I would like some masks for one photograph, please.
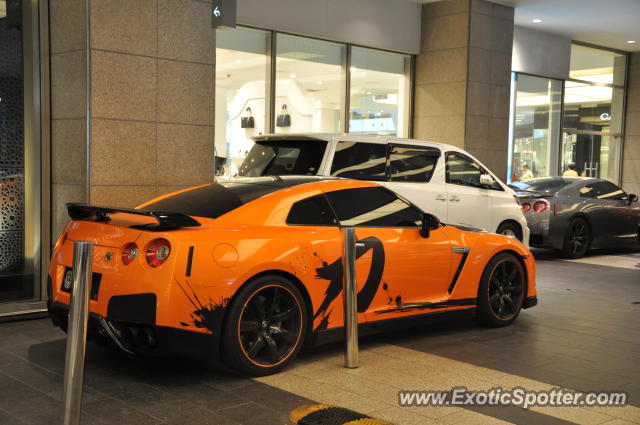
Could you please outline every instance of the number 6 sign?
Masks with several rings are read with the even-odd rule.
[[[214,0],[212,6],[212,10],[211,14],[212,18],[212,26],[214,29],[219,28],[235,28],[236,24],[236,18],[237,0]]]

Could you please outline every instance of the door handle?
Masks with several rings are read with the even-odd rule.
[[[440,201],[446,201],[446,197],[444,195],[440,194],[438,194],[435,198],[435,200]]]
[[[454,195],[449,198],[450,203],[451,202],[459,202],[460,200],[460,198],[456,195]]]

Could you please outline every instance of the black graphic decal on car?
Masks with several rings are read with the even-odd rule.
[[[369,307],[381,283],[385,261],[385,255],[383,243],[378,238],[372,236],[357,241],[361,244],[356,249],[356,260],[370,250],[372,250],[372,256],[371,265],[367,279],[363,287],[358,294],[357,304],[359,313],[365,312]],[[321,323],[316,330],[326,329],[328,323],[328,319],[331,312],[327,310],[333,301],[339,296],[343,286],[343,271],[342,258],[340,257],[330,264],[322,260],[322,267],[316,269],[316,278],[328,280],[329,284],[325,292],[325,297],[314,315],[314,319],[322,317]]]
[[[222,321],[224,310],[229,301],[229,298],[220,298],[218,303],[211,299],[209,299],[208,305],[205,305],[198,297],[195,291],[187,280],[186,284],[192,294],[190,296],[185,289],[176,278],[176,282],[189,301],[195,309],[191,316],[192,322],[180,322],[181,325],[185,327],[191,326],[206,329],[212,333],[216,331]]]

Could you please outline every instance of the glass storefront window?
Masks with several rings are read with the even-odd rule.
[[[576,44],[573,44],[571,48],[570,67],[570,79],[573,79],[597,83],[624,85],[626,55],[607,50],[588,47]]]
[[[277,33],[276,50],[276,60],[275,129],[276,133],[301,132],[340,132],[342,128],[342,119],[344,108],[344,93],[346,82],[345,69],[347,45]]]
[[[0,303],[34,300],[40,297],[40,263],[41,259],[40,234],[40,141],[34,129],[38,128],[39,121],[35,121],[34,115],[37,102],[29,96],[34,94],[34,79],[39,77],[39,72],[34,70],[36,65],[31,55],[37,51],[37,44],[27,42],[31,37],[38,34],[37,27],[31,19],[32,8],[26,15],[22,11],[20,2],[7,3],[0,1]]]
[[[562,81],[558,80],[538,77],[522,74],[514,74],[515,82],[515,107],[511,153],[510,182],[545,176],[555,175],[558,167],[557,154],[559,147],[558,141],[560,130],[560,121]]]
[[[216,175],[234,174],[253,145],[251,138],[269,131],[267,123],[268,109],[268,88],[270,32],[245,28],[218,30],[216,34],[216,82],[215,93],[216,113],[215,122]]]
[[[584,176],[606,178],[615,182],[619,181],[619,166],[621,150],[624,86],[626,67],[626,55],[614,52],[574,44],[571,51],[570,78],[565,84],[565,89],[563,119],[562,170],[567,170],[570,164],[574,164],[578,174]]]
[[[229,177],[241,174],[240,166],[254,145],[252,137],[268,133],[300,133],[309,132],[374,134],[407,137],[410,126],[411,84],[411,56],[316,39],[244,27],[218,30],[216,34],[216,70],[215,121],[216,175]],[[350,69],[346,66],[350,56]]]
[[[349,133],[386,135],[408,137],[408,126],[410,98],[410,56],[357,47],[352,47],[350,77],[351,83],[350,94]]]

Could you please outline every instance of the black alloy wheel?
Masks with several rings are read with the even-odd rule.
[[[565,236],[563,247],[563,252],[566,257],[575,259],[583,257],[588,252],[590,243],[590,231],[588,223],[582,218],[578,217],[571,222]]]
[[[252,375],[264,375],[274,373],[285,367],[295,356],[303,343],[307,324],[307,313],[304,301],[298,289],[288,280],[279,276],[264,276],[248,284],[239,294],[231,309],[225,328],[225,347],[227,361],[240,371]]]
[[[240,319],[239,331],[242,347],[248,357],[257,364],[271,366],[276,364],[292,351],[296,344],[299,337],[301,322],[299,307],[293,295],[286,290],[278,286],[270,286],[261,289],[252,296],[245,306]]]
[[[482,324],[495,327],[508,325],[513,322],[518,315],[522,307],[526,291],[526,281],[524,269],[520,261],[513,254],[504,252],[497,255],[489,262],[483,274],[478,293],[477,318]]]

